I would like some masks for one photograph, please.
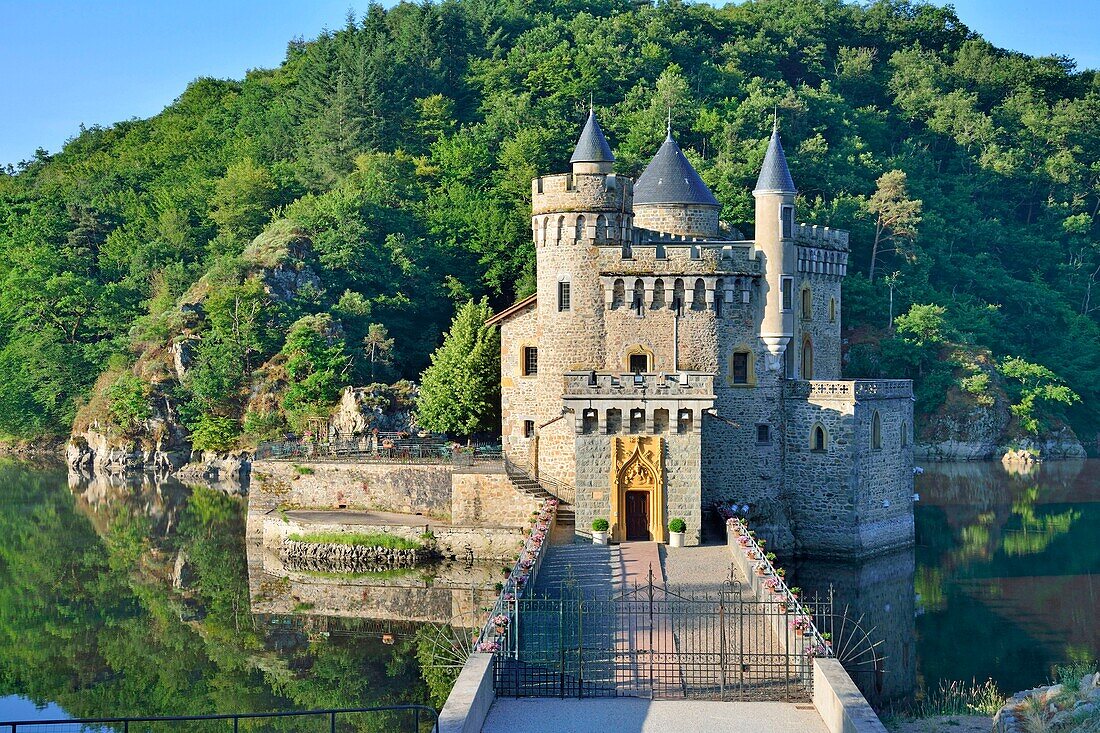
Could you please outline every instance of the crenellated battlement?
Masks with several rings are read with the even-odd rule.
[[[795,241],[829,249],[848,250],[849,242],[849,231],[836,229],[825,226],[800,223],[795,226],[794,237]]]
[[[567,173],[537,177],[532,180],[532,212],[535,216],[552,213],[581,212],[595,212],[631,214],[633,210],[633,182],[628,178],[612,174],[590,173]]]

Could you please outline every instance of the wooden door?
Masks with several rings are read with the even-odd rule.
[[[649,526],[649,491],[627,491],[625,505],[626,517],[626,541],[646,541],[650,539]]]

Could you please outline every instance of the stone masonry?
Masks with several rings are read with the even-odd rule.
[[[687,543],[698,543],[703,517],[717,501],[752,505],[761,523],[777,528],[778,547],[826,556],[858,557],[912,542],[912,403],[910,382],[899,380],[842,381],[841,376],[841,285],[848,264],[848,232],[796,222],[796,192],[775,130],[755,190],[755,239],[747,239],[719,221],[720,205],[669,135],[637,182],[612,172],[614,158],[592,113],[572,160],[571,173],[541,176],[532,181],[532,234],[537,256],[537,293],[490,319],[501,327],[502,432],[505,454],[569,489],[561,498],[576,505],[577,531],[586,534],[593,518],[611,518],[613,542],[640,537],[647,522],[683,517],[688,523]],[[614,475],[612,445],[621,435],[658,437],[662,451],[656,496],[626,498],[637,476]],[[650,526],[648,539],[667,540],[665,528]]]

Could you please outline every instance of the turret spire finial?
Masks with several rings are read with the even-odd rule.
[[[773,105],[773,134],[778,132],[778,122],[777,109],[777,105]]]
[[[666,136],[669,140],[672,137],[671,132],[671,106],[670,104],[667,110],[666,131]]]

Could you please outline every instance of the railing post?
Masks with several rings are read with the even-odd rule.
[[[725,695],[726,679],[726,634],[724,594],[719,590],[719,615],[720,637],[719,663],[720,667],[720,693],[723,699]]]
[[[330,714],[330,725],[329,727],[330,733],[335,733],[336,729],[336,711],[331,711]]]
[[[233,727],[234,733],[239,733],[239,723],[240,717],[234,714],[233,721]]]

